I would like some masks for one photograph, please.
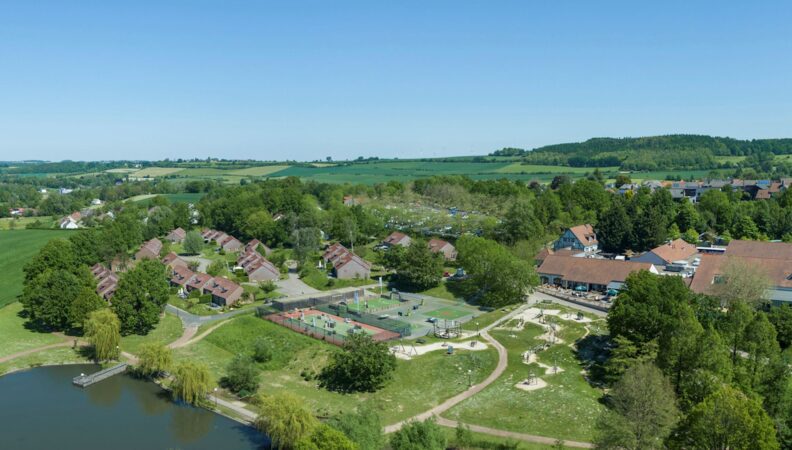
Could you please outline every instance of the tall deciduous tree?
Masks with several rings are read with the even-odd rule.
[[[627,249],[631,244],[632,240],[632,222],[625,209],[624,201],[620,198],[616,198],[606,212],[600,216],[596,226],[599,245],[603,250],[609,252],[620,253]]]
[[[173,394],[177,399],[195,405],[204,402],[211,389],[211,377],[207,367],[201,363],[192,361],[188,361],[180,364],[176,367],[172,384]]]
[[[121,321],[121,330],[123,334],[145,334],[152,330],[157,323],[167,301],[169,293],[168,284],[164,265],[157,261],[145,259],[131,270],[122,274],[118,283],[118,287],[113,297],[112,307]]]
[[[658,368],[649,362],[643,362],[630,367],[616,384],[610,394],[611,409],[601,415],[596,426],[598,432],[596,440],[597,448],[618,449],[663,449],[665,440],[669,435],[679,418],[679,412],[675,403],[674,393],[668,380]]]
[[[101,309],[107,306],[107,303],[100,297],[96,293],[93,288],[85,286],[71,304],[69,311],[69,315],[72,327],[77,328],[82,327],[89,314],[94,311]]]
[[[694,407],[680,427],[679,433],[675,440],[679,448],[722,449],[745,449],[772,450],[780,448],[776,438],[776,431],[772,421],[758,403],[732,387],[725,386]]]
[[[760,266],[750,264],[738,258],[728,257],[721,269],[721,282],[713,284],[712,294],[720,299],[723,305],[730,307],[735,301],[744,301],[754,306],[758,306],[766,301],[765,295],[770,283],[767,275]]]
[[[141,375],[149,377],[156,377],[170,369],[173,363],[172,353],[170,349],[164,345],[152,342],[143,345],[138,352],[138,370]]]
[[[183,247],[185,253],[190,254],[198,254],[202,251],[204,243],[202,236],[196,231],[189,231],[186,235],[184,240]]]
[[[441,282],[444,262],[442,254],[432,253],[424,240],[416,239],[405,249],[399,246],[390,249],[386,258],[389,265],[396,269],[396,281],[400,286],[412,291],[422,291],[436,286]]]
[[[303,438],[294,445],[294,450],[358,450],[359,448],[343,433],[326,424],[320,423],[313,431],[310,435]]]
[[[47,269],[26,283],[20,300],[32,323],[38,326],[55,330],[65,330],[72,326],[72,306],[86,289],[95,289],[94,282],[88,270],[83,266],[79,266],[79,275],[75,275],[73,270],[68,270],[60,268]]]
[[[120,352],[119,348],[120,340],[120,324],[117,316],[110,309],[106,308],[90,313],[84,325],[85,334],[88,338],[93,346],[94,356],[96,360],[101,361],[116,359]]]
[[[532,265],[517,258],[497,242],[483,238],[466,235],[457,240],[457,248],[459,253],[458,261],[470,277],[464,282],[477,291],[476,295],[482,305],[496,307],[521,302],[526,294],[529,288],[538,284],[538,278]]]
[[[343,392],[373,392],[381,388],[385,383],[391,379],[396,366],[396,360],[385,343],[374,341],[368,334],[356,333],[346,338],[342,351],[333,354],[329,363],[321,372],[319,377],[322,385],[331,390]]]

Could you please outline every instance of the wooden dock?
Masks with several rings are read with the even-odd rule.
[[[126,371],[128,367],[128,363],[124,362],[92,374],[76,376],[73,380],[73,384],[84,388],[98,382],[118,374]]]

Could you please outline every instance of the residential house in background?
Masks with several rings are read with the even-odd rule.
[[[78,211],[77,211],[63,218],[59,221],[59,229],[76,229],[81,227],[80,223],[82,218],[82,214]]]
[[[204,292],[212,294],[212,303],[221,306],[232,306],[239,300],[244,292],[244,289],[239,285],[227,279],[220,277],[216,277],[211,279],[204,288]]]
[[[237,265],[243,269],[247,275],[249,280],[253,282],[268,281],[274,281],[280,279],[280,272],[277,267],[254,249],[252,249],[240,255],[237,261]]]
[[[161,241],[156,238],[154,238],[144,243],[135,255],[136,260],[150,259],[159,260],[160,256],[159,255],[162,249],[163,245]]]
[[[118,275],[100,263],[98,263],[91,267],[91,271],[97,282],[96,293],[104,299],[109,301],[116,290],[119,279]]]
[[[634,262],[647,262],[659,267],[664,267],[672,265],[674,263],[682,263],[689,264],[693,263],[693,259],[697,257],[698,253],[696,245],[688,243],[681,239],[676,239],[668,242],[638,256],[634,256],[630,260]]]
[[[595,231],[590,224],[584,224],[566,229],[558,240],[554,244],[553,249],[556,250],[568,248],[574,250],[579,250],[589,253],[598,251],[598,243]]]
[[[398,231],[394,231],[381,243],[388,247],[390,247],[398,245],[404,247],[408,247],[411,243],[411,238],[407,235],[403,233]]]
[[[448,242],[441,239],[434,238],[429,240],[427,244],[430,250],[434,253],[439,253],[443,255],[445,259],[451,261],[455,260],[457,256],[457,252],[454,246]]]
[[[178,227],[170,232],[165,239],[171,242],[176,243],[182,243],[186,236],[186,231],[180,227]]]
[[[226,235],[227,236],[218,242],[219,247],[227,252],[237,252],[242,248],[243,244],[239,240],[232,236]]]
[[[162,260],[162,263],[172,269],[174,269],[177,267],[183,267],[185,268],[189,266],[188,262],[183,259],[173,252],[169,252]]]
[[[253,251],[258,251],[260,247],[263,248],[264,254],[266,257],[272,253],[272,249],[267,246],[257,239],[253,239],[248,242],[245,246],[243,250],[243,254]]]
[[[328,264],[332,264],[334,276],[339,279],[370,278],[371,264],[350,251],[338,242],[330,246],[323,255],[323,261]]]

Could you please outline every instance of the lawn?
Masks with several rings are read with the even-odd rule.
[[[536,338],[545,331],[541,327],[528,323],[522,331],[509,330],[500,328],[491,331],[491,335],[507,348],[509,364],[507,369],[499,379],[480,393],[456,406],[446,413],[445,417],[488,427],[564,439],[591,441],[593,437],[593,426],[603,407],[599,401],[603,392],[591,386],[582,376],[583,363],[576,357],[575,351],[570,345],[586,333],[584,325],[575,321],[557,320],[562,327],[559,336],[565,343],[555,345],[539,354],[538,361],[548,365],[556,364],[564,371],[554,374],[545,374],[545,370],[534,363],[529,365],[523,362],[522,353],[545,341]],[[547,387],[532,391],[524,391],[514,388],[516,384],[528,377],[531,372],[548,383]],[[501,413],[509,410],[509,414]]]
[[[77,350],[67,347],[46,350],[28,355],[0,364],[0,375],[8,372],[46,365],[56,365],[82,363],[93,363]]]
[[[134,354],[139,351],[140,347],[144,344],[149,343],[156,343],[165,345],[178,339],[182,334],[182,327],[181,320],[174,315],[166,313],[154,329],[144,336],[138,335],[131,335],[122,337],[120,346],[123,350]]]
[[[25,318],[19,317],[19,313],[22,309],[22,305],[18,303],[14,303],[0,309],[0,336],[2,336],[3,344],[0,348],[0,357],[24,351],[43,346],[57,343],[63,340],[51,334],[32,331],[25,328]]]
[[[428,316],[440,319],[454,320],[463,317],[470,315],[470,312],[450,307],[444,307],[423,313]]]
[[[0,231],[0,247],[3,251],[4,258],[0,258],[0,307],[13,302],[22,291],[23,285],[23,275],[22,268],[29,259],[37,253],[39,249],[51,239],[61,237],[67,237],[75,231],[59,230],[14,230]]]
[[[300,334],[265,320],[249,316],[236,318],[217,329],[204,339],[187,347],[176,350],[176,358],[201,360],[208,365],[216,380],[225,374],[225,368],[234,355],[252,351],[252,344],[258,336],[263,336],[272,342],[274,353],[272,361],[259,366],[262,370],[260,392],[289,391],[304,399],[306,405],[319,415],[324,416],[354,409],[358,405],[366,403],[377,409],[383,417],[384,423],[392,423],[423,411],[466,389],[468,383],[466,372],[470,368],[473,384],[481,381],[493,370],[497,360],[497,353],[493,349],[471,353],[461,352],[450,356],[441,351],[426,354],[409,361],[398,360],[393,380],[384,388],[376,393],[340,394],[320,389],[310,375],[307,381],[301,374],[319,373],[331,352],[340,351],[336,347]]]
[[[198,303],[194,305],[174,294],[169,296],[168,303],[178,308],[195,315],[206,316],[219,314],[218,310],[209,307],[205,304]]]
[[[347,287],[371,285],[376,283],[376,281],[371,279],[338,279],[327,276],[325,272],[314,269],[312,270],[308,270],[300,279],[308,285],[316,289],[323,291]]]
[[[423,295],[451,300],[462,300],[462,298],[457,296],[450,291],[449,291],[447,282],[443,281],[437,286],[419,293]]]

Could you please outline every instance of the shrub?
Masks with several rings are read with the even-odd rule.
[[[269,362],[272,358],[273,354],[272,350],[270,346],[269,340],[263,337],[258,337],[253,344],[253,358],[256,362],[261,363]]]

